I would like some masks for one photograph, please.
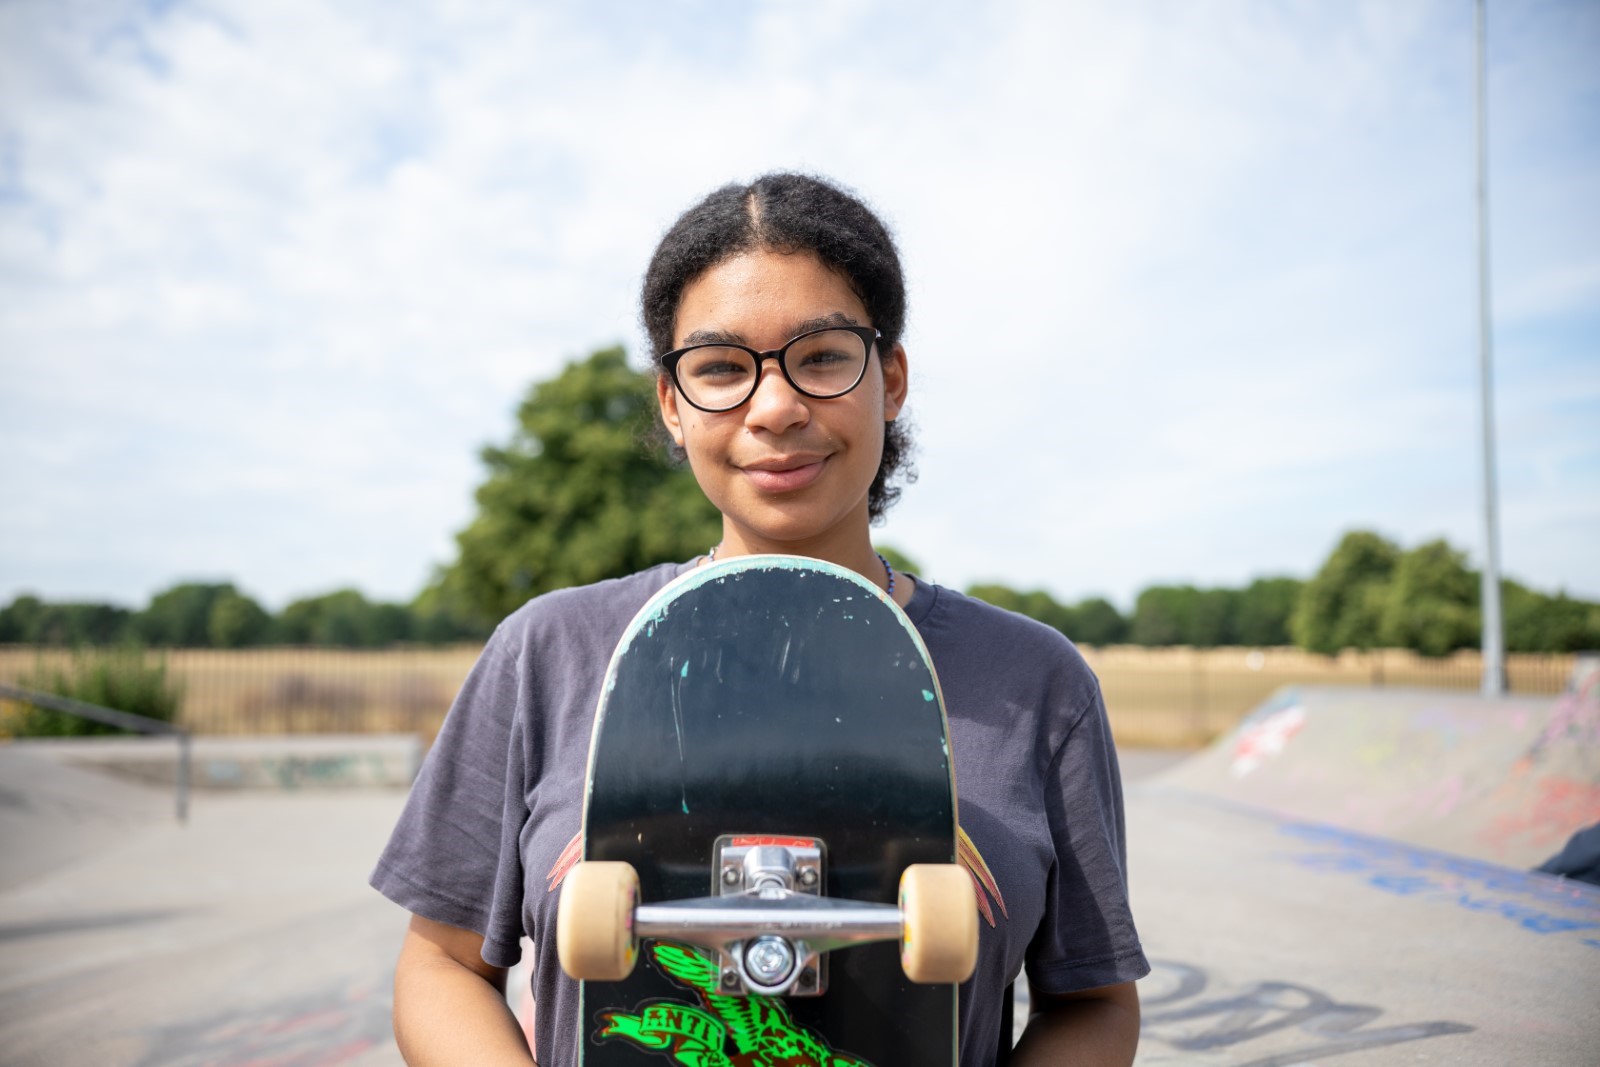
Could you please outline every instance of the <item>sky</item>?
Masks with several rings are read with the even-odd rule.
[[[454,535],[472,519],[482,445],[507,440],[525,390],[596,348],[621,342],[645,366],[635,295],[650,250],[678,213],[716,186],[778,168],[822,173],[858,191],[895,229],[910,282],[909,350],[920,477],[875,536],[914,557],[926,578],[958,588],[982,580],[1129,605],[1147,584],[1241,585],[1260,575],[1310,576],[1347,529],[1373,529],[1408,547],[1442,536],[1482,563],[1472,4],[1466,0],[917,3],[472,3],[14,0],[0,4],[0,603],[20,593],[138,605],[179,580],[230,580],[271,608],[341,587],[408,601],[454,553]],[[1495,420],[1504,572],[1536,587],[1600,600],[1600,63],[1600,4],[1489,0],[1488,93]]]

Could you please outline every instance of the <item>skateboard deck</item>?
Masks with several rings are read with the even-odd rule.
[[[620,641],[608,669],[592,738],[583,821],[584,861],[627,861],[637,872],[639,906],[717,895],[720,875],[735,880],[725,856],[765,844],[817,846],[817,874],[802,872],[815,893],[833,900],[895,905],[901,874],[909,864],[957,862],[957,815],[947,722],[936,676],[913,624],[874,586],[844,567],[797,557],[753,555],[697,568],[666,587],[642,609]],[[881,941],[828,951],[781,996],[762,996],[741,985],[713,951],[644,938],[632,973],[620,982],[584,981],[580,993],[580,1062],[588,1067],[647,1067],[651,1064],[935,1067],[957,1061],[957,986],[913,984],[903,973],[898,943]]]

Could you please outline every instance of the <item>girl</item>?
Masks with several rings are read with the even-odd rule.
[[[909,446],[900,416],[908,391],[904,283],[897,253],[886,228],[862,202],[827,182],[801,175],[775,174],[718,190],[685,213],[662,239],[647,270],[642,297],[644,322],[654,352],[661,423],[723,519],[722,538],[705,557],[534,599],[500,625],[462,688],[373,876],[374,886],[414,914],[396,971],[394,1029],[410,1064],[527,1064],[530,1054],[503,997],[504,970],[517,962],[522,935],[533,940],[537,1059],[548,1067],[576,1062],[577,988],[558,968],[553,937],[560,883],[580,824],[587,748],[605,666],[622,631],[645,601],[672,579],[710,559],[771,552],[811,556],[849,567],[885,588],[918,628],[938,671],[950,722],[963,835],[963,857],[979,886],[980,962],[959,996],[962,1067],[996,1064],[1130,1064],[1138,1038],[1138,1002],[1133,982],[1149,971],[1129,912],[1119,775],[1098,684],[1070,642],[1048,627],[896,571],[871,546],[868,526],[893,503]],[[1014,1051],[1003,1025],[1009,984],[1026,967],[1033,1016]]]

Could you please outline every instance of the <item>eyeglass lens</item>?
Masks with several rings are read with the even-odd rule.
[[[869,351],[861,336],[847,330],[824,330],[795,339],[785,348],[782,361],[792,384],[802,392],[819,400],[834,397],[850,391],[860,379]],[[683,354],[676,366],[677,383],[691,402],[707,409],[723,410],[738,406],[754,392],[758,373],[757,360],[750,352],[733,346],[709,345],[692,348]]]

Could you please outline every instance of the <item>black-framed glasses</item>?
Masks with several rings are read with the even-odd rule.
[[[761,363],[769,358],[775,360],[786,381],[798,392],[813,399],[833,399],[849,393],[863,380],[871,348],[882,337],[878,330],[865,326],[838,326],[809,331],[790,340],[782,348],[765,352],[725,341],[693,345],[667,353],[660,358],[681,396],[696,408],[713,414],[733,410],[751,399],[759,385]]]

